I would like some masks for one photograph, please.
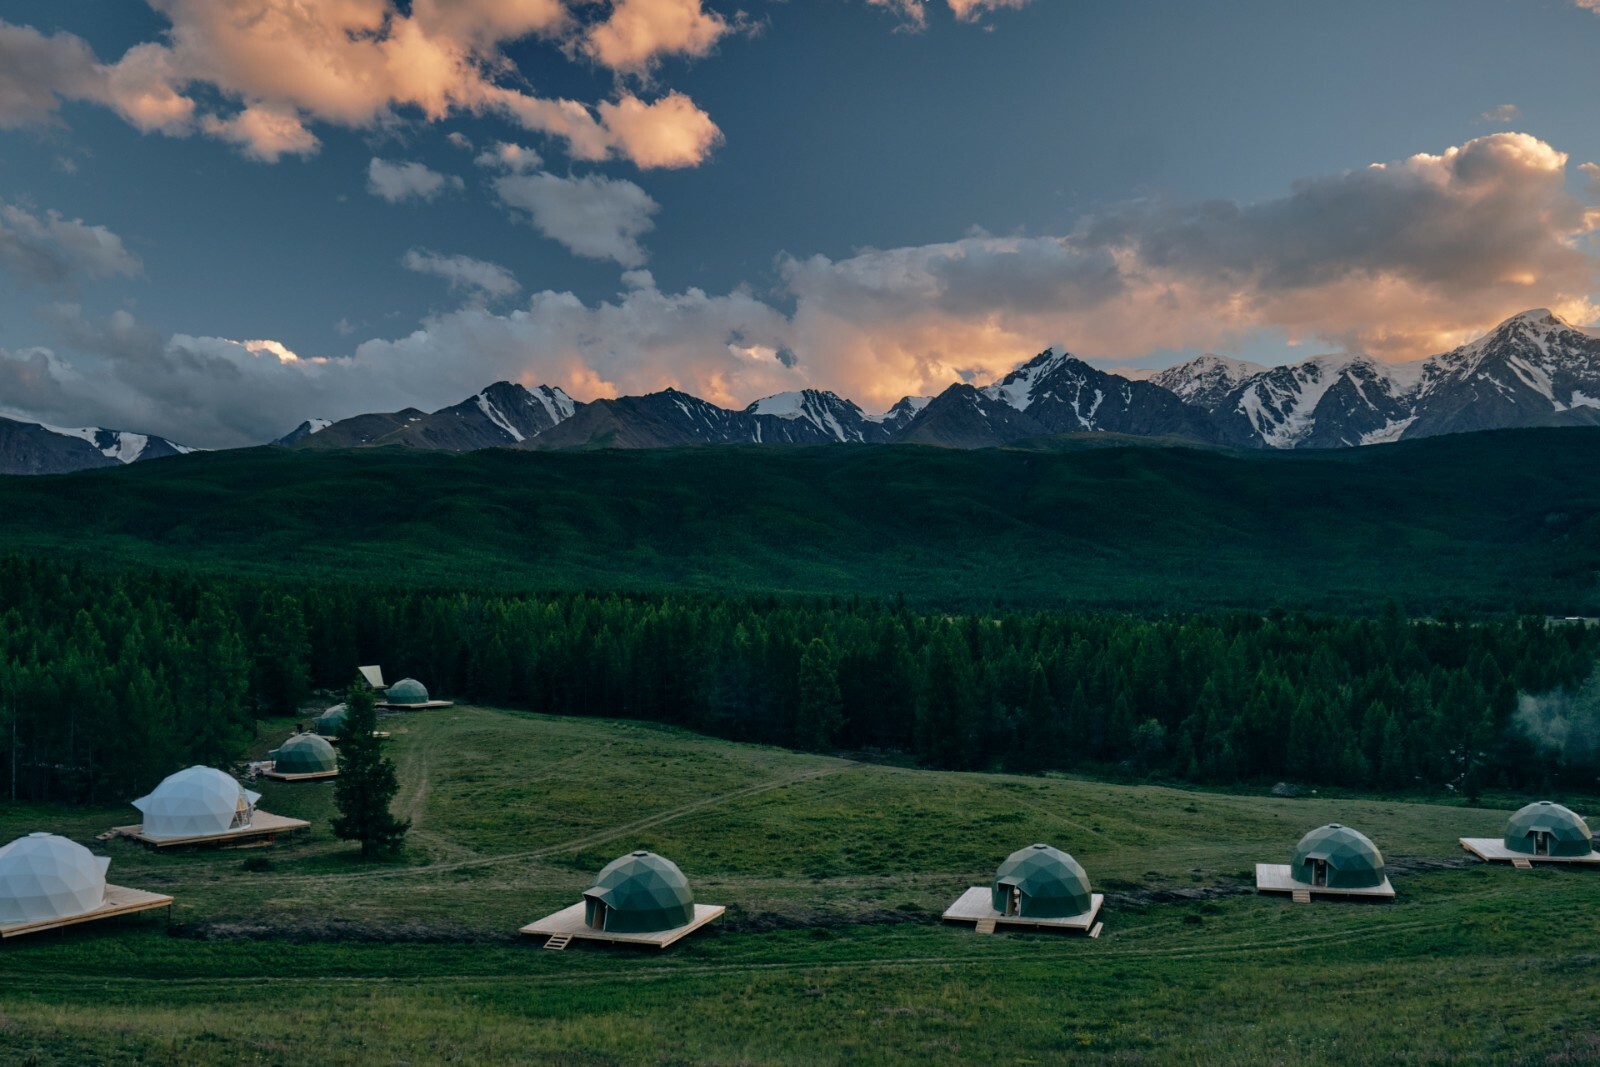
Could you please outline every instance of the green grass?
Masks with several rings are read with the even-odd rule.
[[[904,595],[948,607],[977,601],[1158,611],[1273,606],[1368,612],[1396,597],[1420,613],[1444,609],[1600,613],[1600,428],[1474,434],[1334,453],[1240,454],[1198,449],[1118,446],[1067,451],[996,450],[969,452],[912,447],[718,448],[630,452],[529,453],[501,449],[464,455],[385,449],[330,453],[258,449],[199,455],[70,476],[0,479],[0,548],[272,578],[528,591],[587,590]]]
[[[1455,838],[1497,833],[1513,797],[1492,808],[1365,798],[1244,796],[1068,779],[924,772],[739,745],[633,723],[562,719],[463,707],[387,720],[403,789],[396,806],[417,820],[404,857],[363,866],[328,831],[332,784],[263,785],[265,810],[313,819],[313,831],[267,850],[157,854],[123,841],[109,844],[113,881],[175,895],[172,933],[156,917],[19,939],[0,947],[0,1062],[48,1064],[343,1064],[1054,1063],[1585,1062],[1600,1055],[1592,976],[1600,959],[1600,872],[1517,871],[1468,861]],[[559,955],[517,940],[517,927],[574,901],[598,865],[633,847],[655,848],[685,868],[702,901],[730,906],[724,922],[662,954],[577,947]],[[1036,840],[1052,841],[1079,857],[1108,901],[1100,940],[1032,935],[983,936],[939,924],[937,914],[967,886],[985,882],[1005,853]],[[1393,905],[1292,904],[1248,891],[1254,862],[1282,861],[1303,829],[1335,818],[1368,831],[1389,856],[1399,897]],[[131,808],[0,810],[0,840],[43,827],[84,839],[130,816]],[[264,727],[258,749],[279,741],[284,723]]]

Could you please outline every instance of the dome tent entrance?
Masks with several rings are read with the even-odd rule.
[[[81,845],[54,834],[35,832],[0,847],[0,939],[171,905],[172,897],[108,884],[106,877],[110,859],[96,856]]]
[[[646,850],[637,850],[604,866],[578,903],[520,929],[524,935],[547,937],[545,948],[562,949],[573,940],[592,940],[663,948],[721,916],[726,908],[696,903],[688,880],[674,862]]]
[[[1103,925],[1096,921],[1104,896],[1092,893],[1089,878],[1081,865],[1070,855],[1045,843],[1038,843],[1011,853],[1000,865],[990,885],[970,887],[943,915],[945,922],[972,923],[979,932],[990,933],[1002,927],[1084,933],[1097,938]]]
[[[1465,849],[1486,860],[1508,862],[1519,868],[1530,868],[1537,864],[1600,865],[1600,851],[1594,850],[1592,830],[1583,818],[1563,805],[1548,801],[1538,801],[1524,806],[1509,818],[1502,838],[1463,838],[1459,841]]]
[[[1290,893],[1297,902],[1308,902],[1314,895],[1335,895],[1392,898],[1394,894],[1388,879],[1382,854],[1366,835],[1340,824],[1333,823],[1308,831],[1297,844],[1290,865],[1257,864],[1257,892]]]

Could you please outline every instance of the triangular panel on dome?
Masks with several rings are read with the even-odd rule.
[[[273,844],[278,833],[307,828],[309,823],[260,811],[255,806],[261,794],[248,790],[224,771],[196,765],[168,776],[148,795],[132,802],[144,817],[142,824],[113,828],[112,832],[157,847],[211,844],[236,846]]]
[[[1359,832],[1336,822],[1309,831],[1299,840],[1289,864],[1256,864],[1257,892],[1290,894],[1297,902],[1309,902],[1314,896],[1326,896],[1392,900],[1394,892],[1387,876],[1384,858],[1372,841]]]
[[[979,932],[993,933],[998,927],[1083,933],[1097,938],[1103,925],[1097,921],[1104,897],[1094,893],[1083,867],[1069,854],[1041,842],[1013,852],[1001,863],[990,886],[970,887],[941,917],[948,923],[972,923]]]
[[[1536,864],[1600,865],[1600,851],[1595,851],[1592,830],[1583,818],[1561,804],[1548,801],[1538,801],[1524,806],[1510,817],[1501,838],[1463,838],[1459,841],[1465,849],[1489,861],[1508,862],[1518,867],[1530,868]]]
[[[376,690],[382,690],[388,687],[383,678],[381,666],[377,665],[359,666],[358,671],[362,679],[369,688]]]
[[[80,844],[50,833],[38,832],[17,839],[0,848],[0,939],[171,905],[172,897],[108,884],[106,877],[110,859],[96,856]]]
[[[669,860],[644,849],[617,858],[602,869],[580,902],[520,929],[524,935],[548,937],[547,947],[563,947],[573,939],[640,945],[663,948],[722,916],[726,907],[695,903],[691,887],[680,869]]]

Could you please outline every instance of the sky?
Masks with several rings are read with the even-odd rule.
[[[560,386],[581,400],[677,387],[731,407],[798,387],[831,389],[874,412],[957,381],[988,382],[1052,344],[1109,368],[1166,366],[1209,350],[1273,365],[1337,351],[1408,361],[1449,349],[1521,310],[1548,306],[1578,325],[1600,322],[1600,0],[1420,0],[1304,5],[1265,0],[256,0],[7,0],[0,4],[0,416],[155,433],[201,448],[263,443],[309,418],[453,404],[499,379]]]

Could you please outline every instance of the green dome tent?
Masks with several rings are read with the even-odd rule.
[[[1370,840],[1359,832],[1339,824],[1329,824],[1308,832],[1297,844],[1289,874],[1294,881],[1313,886],[1340,889],[1372,888],[1382,886],[1386,880],[1385,864],[1382,854]]]
[[[429,703],[430,698],[427,690],[421,683],[411,678],[404,678],[387,689],[385,698],[387,703],[394,705],[419,705]]]
[[[347,704],[341,703],[328,708],[313,719],[311,726],[313,733],[326,737],[336,738],[341,736],[349,711]]]
[[[1524,854],[1557,857],[1586,857],[1593,849],[1593,839],[1590,829],[1581,817],[1562,805],[1547,801],[1527,804],[1508,819],[1503,845],[1509,850]]]
[[[1003,915],[1027,918],[1063,918],[1087,913],[1092,905],[1091,887],[1084,869],[1069,855],[1046,844],[1035,844],[1011,854],[999,867],[991,891],[992,908]]]
[[[680,869],[668,859],[641,849],[616,859],[601,870],[592,887],[584,892],[584,921],[589,928],[622,933],[644,933],[664,931],[688,924],[695,919],[693,893]]]
[[[315,734],[306,733],[293,736],[279,748],[269,753],[268,758],[274,761],[273,771],[278,774],[289,774],[293,775],[326,773],[337,770],[337,757],[330,743]]]

